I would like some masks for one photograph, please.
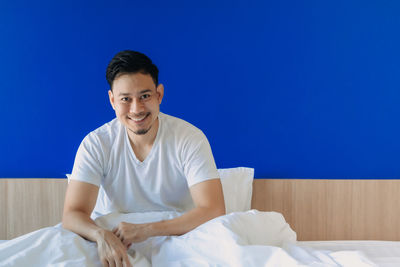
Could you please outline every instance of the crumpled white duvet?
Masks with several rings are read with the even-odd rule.
[[[277,266],[287,267],[296,266],[349,266],[353,267],[374,266],[364,255],[356,251],[344,251],[338,252],[322,251],[296,246],[296,235],[285,221],[281,214],[274,212],[260,212],[256,210],[233,213],[216,218],[181,236],[163,237],[155,237],[141,243],[133,244],[129,250],[131,263],[136,267],[141,267],[154,266],[188,266],[192,267],[201,266]],[[98,256],[96,244],[88,241],[73,233],[62,228],[60,224],[53,227],[48,227],[0,244],[0,266],[101,266]],[[114,227],[121,221],[140,223],[169,219],[181,215],[173,212],[148,212],[150,213],[110,214],[96,219],[96,223],[101,226],[110,229]]]

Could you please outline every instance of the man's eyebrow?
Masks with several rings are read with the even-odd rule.
[[[129,93],[119,93],[119,96],[128,96],[131,94]]]
[[[146,92],[150,92],[153,90],[149,89],[147,89],[140,91],[139,94],[148,93]]]
[[[145,89],[141,91],[137,94],[142,94],[145,93],[150,92],[153,90],[149,89]],[[129,96],[132,94],[130,93],[121,93],[120,91],[119,96]]]

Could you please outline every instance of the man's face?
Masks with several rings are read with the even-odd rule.
[[[161,104],[164,89],[162,84],[160,84],[156,87],[153,80],[149,74],[134,73],[136,74],[124,74],[120,76],[113,81],[112,88],[109,92],[110,103],[115,111],[117,117],[123,125],[125,125],[129,131],[137,135],[145,135],[157,122],[159,111],[159,105]]]

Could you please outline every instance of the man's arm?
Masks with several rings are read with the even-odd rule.
[[[96,203],[99,187],[88,183],[72,180],[71,180],[68,186],[66,194],[62,221],[62,225],[64,228],[76,233],[85,238],[91,241],[97,242],[99,255],[103,265],[106,266],[130,266],[126,248],[118,238],[110,231],[103,229],[95,224],[95,223],[90,217]]]
[[[71,180],[68,185],[65,198],[62,222],[62,226],[66,229],[70,230],[91,241],[96,241],[97,233],[100,228],[94,222],[90,217],[90,215],[94,208],[96,201],[98,193],[98,187],[92,184],[87,183],[74,180]]]
[[[225,214],[225,207],[222,187],[220,179],[212,179],[196,184],[189,188],[195,205],[195,208],[179,217],[172,219],[153,223],[141,224],[120,223],[118,227],[113,231],[121,240],[126,245],[130,245],[131,243],[144,241],[149,237],[156,236],[182,235],[192,230],[198,226],[214,218]]]

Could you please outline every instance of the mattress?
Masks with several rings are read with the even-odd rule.
[[[379,266],[386,267],[400,267],[400,242],[394,241],[299,241],[297,245],[302,246],[309,247],[320,250],[340,251],[347,250],[357,250],[363,252],[368,258]]]

